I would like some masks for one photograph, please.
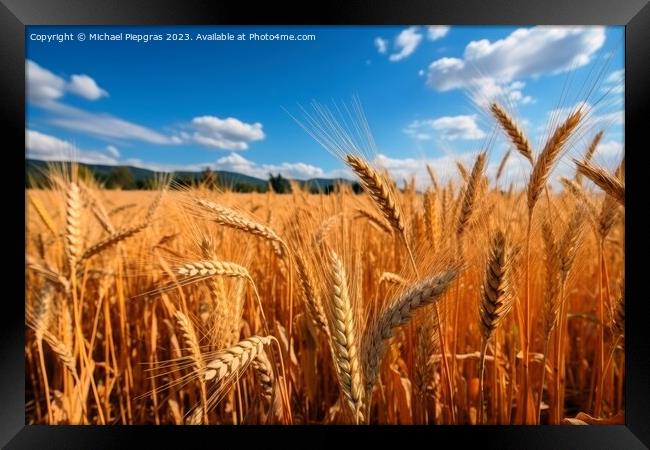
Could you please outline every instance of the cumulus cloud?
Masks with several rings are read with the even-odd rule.
[[[95,100],[108,95],[107,91],[99,87],[96,81],[88,75],[72,75],[68,81],[46,69],[31,60],[26,60],[26,82],[27,96],[29,100],[37,103],[42,102],[54,101],[62,97],[68,92],[85,98],[89,100]]]
[[[434,119],[426,120],[417,120],[408,125],[404,132],[419,140],[429,140],[436,136],[446,140],[454,140],[458,139],[465,140],[475,140],[484,138],[486,134],[478,125],[476,121],[477,115],[459,115],[455,116],[445,116]]]
[[[65,161],[72,160],[89,164],[100,164],[113,165],[118,164],[118,160],[101,152],[92,150],[84,150],[79,148],[70,142],[59,138],[30,129],[25,129],[26,158],[48,161]]]
[[[269,173],[278,173],[287,178],[302,179],[306,179],[326,176],[325,172],[321,168],[300,162],[296,163],[285,162],[280,164],[260,164],[247,159],[236,153],[232,153],[228,155],[218,159],[214,165],[214,169],[232,171],[264,179],[268,178]]]
[[[415,26],[412,26],[400,32],[395,40],[394,45],[398,50],[397,52],[390,55],[388,60],[395,62],[399,61],[411,55],[416,49],[422,40],[423,36],[419,31],[419,27]]]
[[[102,97],[108,96],[108,92],[98,86],[95,80],[87,75],[83,74],[79,75],[72,75],[70,81],[66,84],[66,89],[70,92],[90,100],[96,100]]]
[[[427,26],[427,38],[432,41],[440,39],[446,36],[450,29],[450,26]]]
[[[251,142],[261,140],[265,138],[262,124],[258,122],[252,124],[243,122],[238,119],[230,117],[224,119],[214,116],[202,116],[193,118],[191,125],[194,130],[191,136],[192,140],[200,144],[218,149],[233,150],[246,150]]]
[[[381,54],[385,54],[387,50],[388,41],[380,37],[376,37],[374,41],[375,47],[376,45],[377,51]]]
[[[26,60],[26,86],[27,96],[29,100],[37,102],[56,100],[64,95],[65,87],[65,80],[30,60]]]
[[[488,97],[503,94],[503,88],[518,80],[550,74],[556,74],[583,66],[590,62],[595,52],[601,48],[605,41],[605,30],[603,26],[581,27],[560,27],[539,26],[517,29],[505,38],[491,42],[486,39],[470,42],[466,47],[462,58],[443,57],[432,62],[428,67],[427,85],[439,91],[447,91],[455,89],[472,89],[481,97]],[[519,89],[510,87],[513,96],[512,100],[522,100],[526,98]]]

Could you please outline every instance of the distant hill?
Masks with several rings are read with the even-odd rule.
[[[137,189],[147,189],[160,173],[147,169],[131,166],[116,166],[76,163],[79,167],[92,173],[94,178],[110,187],[111,182],[115,176],[115,172],[119,169],[123,176],[125,170],[129,172],[133,182],[130,188]],[[249,191],[264,192],[268,191],[269,181],[239,173],[227,171],[213,171],[219,186],[227,187],[235,191],[251,192]],[[295,180],[300,186],[314,192],[331,192],[337,184],[346,184],[358,191],[358,183],[340,178],[333,179],[319,178],[304,180]],[[26,159],[26,177],[28,186],[32,184],[39,185],[44,182],[44,175],[47,171],[48,164],[70,165],[66,162],[52,162],[30,159]],[[179,171],[172,173],[173,179],[180,184],[188,184],[199,182],[203,176],[202,172]]]

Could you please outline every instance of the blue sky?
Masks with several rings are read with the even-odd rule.
[[[299,104],[308,108],[313,100],[328,105],[347,103],[356,95],[361,102],[376,143],[375,159],[399,179],[415,174],[420,182],[425,182],[424,162],[431,162],[443,178],[455,177],[454,160],[470,161],[478,150],[490,146],[490,168],[493,172],[508,144],[496,128],[484,105],[496,98],[521,120],[536,150],[542,145],[553,109],[565,110],[586,99],[590,106],[590,121],[568,151],[576,157],[599,128],[607,130],[596,160],[605,165],[615,165],[623,154],[623,27],[478,27],[472,26],[242,27],[71,27],[33,26],[26,29],[27,99],[26,138],[27,156],[47,160],[73,159],[104,164],[127,164],[159,170],[200,170],[206,166],[266,178],[270,171],[294,178],[347,175],[344,165],[309,136],[290,116],[303,117]],[[311,34],[316,40],[306,41],[249,40],[250,33]],[[528,171],[524,158],[511,157],[506,174],[515,181]],[[197,35],[213,33],[246,34],[243,41],[197,41]],[[125,39],[127,33],[162,35],[163,41],[139,42]],[[121,41],[91,41],[92,33],[123,33]],[[72,33],[74,40],[41,42],[56,33]],[[166,41],[167,33],[188,34],[192,41]],[[85,33],[86,41],[77,40],[78,33]]]

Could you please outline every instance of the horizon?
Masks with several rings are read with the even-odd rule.
[[[488,175],[493,175],[508,144],[487,113],[486,102],[497,99],[515,114],[537,151],[547,134],[548,123],[583,99],[593,108],[586,131],[570,146],[569,153],[579,158],[593,135],[602,127],[607,131],[594,160],[608,168],[617,165],[624,151],[623,27],[331,26],[308,27],[212,26],[133,27],[111,26],[29,26],[26,30],[26,158],[48,161],[71,159],[90,164],[127,165],[157,171],[202,171],[205,167],[266,179],[268,172],[292,179],[329,178],[355,178],[345,165],[301,128],[292,117],[305,118],[301,108],[315,101],[343,109],[353,95],[360,100],[376,145],[372,150],[373,162],[388,169],[398,183],[414,174],[419,187],[428,182],[424,163],[431,163],[443,181],[456,178],[455,160],[470,164],[478,150],[489,148]],[[283,33],[316,37],[307,41],[235,40],[238,34]],[[506,183],[523,181],[527,162],[517,155],[510,158],[503,177]],[[89,36],[86,40],[37,41],[39,36],[51,35]],[[159,41],[150,37],[171,33],[192,37],[192,41]],[[562,160],[553,176],[573,174],[573,164]],[[91,33],[121,36],[120,41],[90,40]],[[197,36],[215,36],[224,33],[225,40],[196,41]],[[125,40],[126,33],[152,40]],[[578,94],[567,96],[568,87]]]

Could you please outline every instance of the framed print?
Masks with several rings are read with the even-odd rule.
[[[646,448],[649,442],[647,336],[639,285],[644,234],[635,201],[642,198],[640,150],[625,158],[625,146],[639,147],[647,105],[649,6],[644,2],[489,2],[331,2],[318,5],[146,2],[3,2],[3,117],[13,142],[7,147],[10,194],[24,200],[24,221],[7,220],[24,238],[24,286],[7,298],[3,324],[2,442],[9,448],[113,448],[138,437],[201,447],[228,437],[273,439],[269,434],[314,433],[335,442],[337,433],[357,433],[402,442],[402,433],[442,433],[454,441],[506,448]]]

